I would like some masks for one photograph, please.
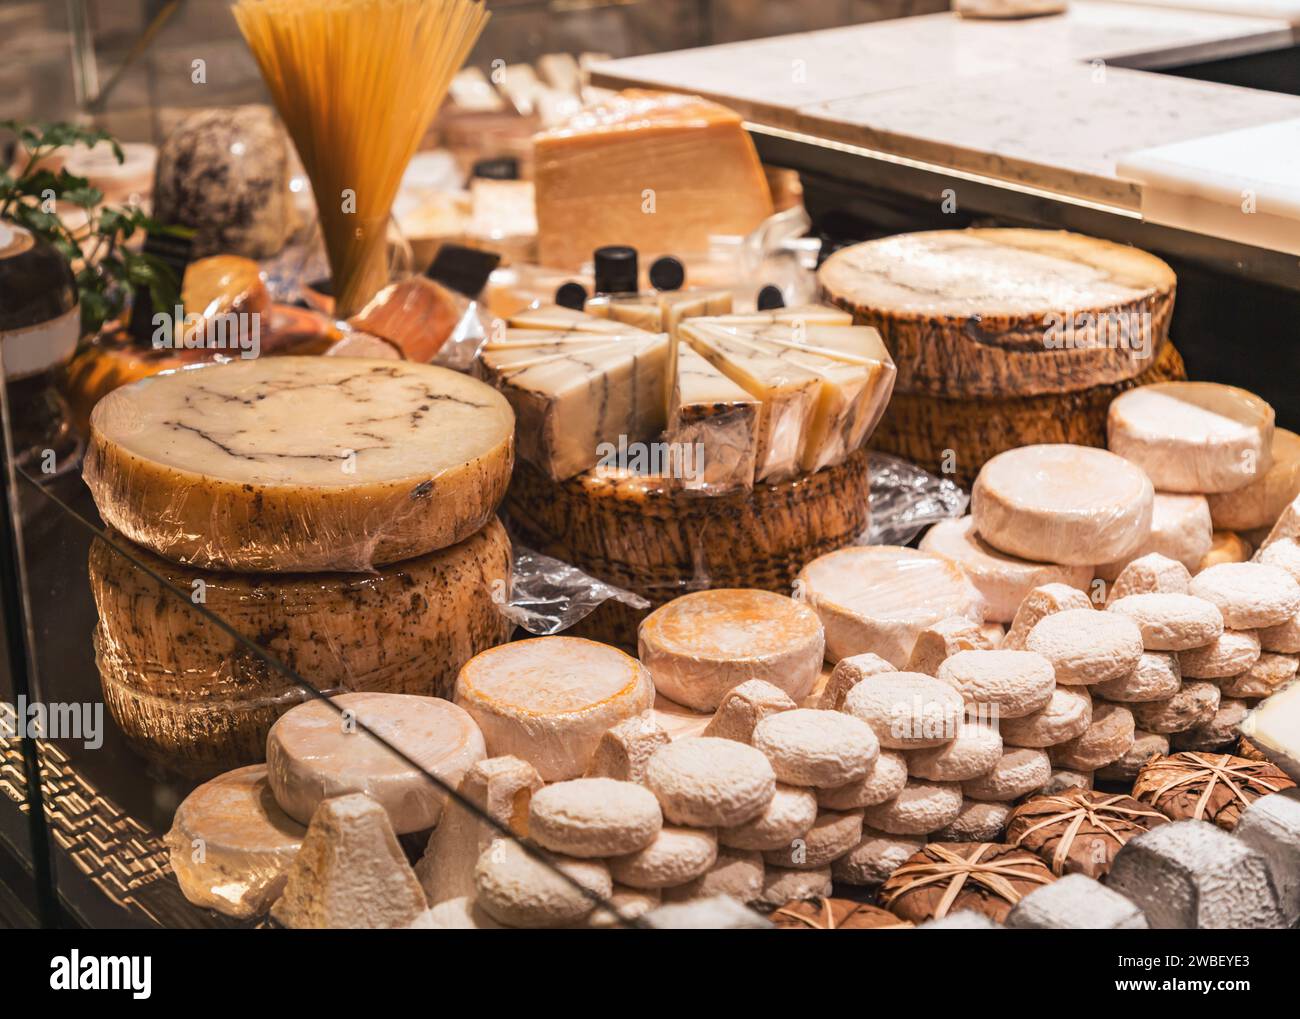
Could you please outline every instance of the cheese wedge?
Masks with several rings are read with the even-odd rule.
[[[476,363],[476,372],[505,395],[518,417],[519,454],[555,480],[563,480],[596,466],[602,459],[601,445],[653,441],[664,430],[666,401],[664,395],[669,348],[666,335],[612,336],[607,344],[551,338],[539,332],[539,342],[533,346],[489,345]]]
[[[710,319],[711,323],[730,326],[780,324],[793,325],[848,326],[853,324],[853,317],[851,313],[832,306],[816,304],[807,304],[773,309],[719,315]]]
[[[1272,442],[1272,465],[1256,480],[1232,492],[1208,495],[1210,511],[1216,530],[1248,530],[1272,526],[1285,508],[1300,492],[1300,435],[1282,428],[1275,428]]]
[[[513,463],[514,417],[505,398],[480,382],[444,368],[397,361],[310,357],[279,357],[200,366],[156,375],[112,392],[95,406],[83,474],[102,517],[130,539],[173,561],[208,569],[277,572],[364,570],[427,553],[463,540],[487,524],[504,493]]]
[[[570,331],[624,335],[629,332],[627,323],[611,320],[607,317],[591,314],[557,305],[544,305],[517,312],[506,319],[507,326],[516,329],[555,331]]]
[[[1293,683],[1259,703],[1241,723],[1239,731],[1270,760],[1296,781],[1300,782],[1300,683]]]
[[[711,234],[747,235],[773,212],[771,197],[759,159],[737,113],[694,96],[628,90],[575,115],[568,123],[535,135],[535,178],[540,264],[565,268],[578,268],[602,245],[635,243],[644,257],[708,251]]]
[[[681,322],[691,318],[725,316],[732,309],[732,295],[730,291],[717,289],[691,288],[683,290],[627,296],[599,296],[587,301],[585,309],[587,313],[655,332],[668,332],[673,339],[678,338],[677,329]]]
[[[455,701],[479,723],[492,756],[513,755],[531,763],[547,783],[583,776],[602,735],[616,723],[651,710],[655,692],[649,672],[637,660],[612,647],[579,638],[556,636],[519,641],[488,650],[467,663],[458,677]]]
[[[732,381],[684,342],[679,342],[673,392],[669,407],[666,439],[670,443],[701,450],[702,467],[695,476],[681,480],[684,489],[714,494],[751,488],[754,480],[761,403]]]

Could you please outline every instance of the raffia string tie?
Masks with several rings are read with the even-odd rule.
[[[1014,905],[1023,897],[1006,878],[1013,877],[1045,884],[1052,880],[1036,870],[1027,871],[1018,869],[1026,866],[1026,861],[1001,861],[981,862],[987,851],[995,848],[994,844],[984,843],[977,846],[974,853],[968,858],[939,843],[930,843],[925,850],[940,857],[940,862],[906,864],[894,871],[893,876],[914,874],[918,876],[892,892],[886,902],[887,906],[909,891],[946,880],[950,883],[933,914],[935,919],[944,918],[967,881],[983,886]]]
[[[1053,856],[1051,867],[1054,874],[1061,875],[1072,844],[1085,822],[1100,829],[1101,833],[1114,839],[1117,845],[1123,846],[1126,842],[1112,826],[1111,821],[1140,816],[1168,820],[1162,813],[1117,805],[1119,800],[1129,798],[1121,793],[1096,802],[1084,803],[1066,797],[1054,796],[1044,798],[1049,802],[1062,808],[1059,813],[1047,817],[1026,829],[1013,843],[1018,846],[1031,834],[1039,830],[1068,820],[1069,824],[1061,837]]]
[[[1205,755],[1189,752],[1177,759],[1169,758],[1149,766],[1153,769],[1175,772],[1184,767],[1188,761],[1195,761],[1201,768],[1171,778],[1158,788],[1152,796],[1152,804],[1166,793],[1180,786],[1207,779],[1206,785],[1196,803],[1193,819],[1202,820],[1211,795],[1217,783],[1222,782],[1243,805],[1249,804],[1245,794],[1234,780],[1234,776],[1248,785],[1253,785],[1269,792],[1277,792],[1282,788],[1261,777],[1249,773],[1259,767],[1260,762],[1246,761],[1235,765],[1227,763],[1232,760],[1232,755]]]

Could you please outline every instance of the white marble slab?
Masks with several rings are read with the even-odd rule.
[[[1283,19],[1295,25],[1300,25],[1300,0],[1106,0],[1106,2],[1129,5],[1170,7],[1184,10],[1209,12],[1240,16]]]
[[[1120,162],[1128,153],[1212,134],[1300,117],[1300,98],[1105,66],[1067,64],[1054,69],[987,75],[804,107],[798,127],[802,132],[975,173],[1136,210],[1141,207],[1141,186],[1118,169]],[[1293,187],[1300,188],[1300,169],[1292,172]]]
[[[1221,236],[1258,246],[1300,255],[1300,118],[1130,152],[1119,158],[1117,172],[1141,184],[1143,218],[1162,224]]]

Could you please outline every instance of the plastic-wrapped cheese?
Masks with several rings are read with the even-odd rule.
[[[514,642],[482,652],[463,667],[457,681],[455,701],[477,721],[492,756],[509,754],[530,762],[548,783],[583,776],[604,733],[617,723],[652,709],[654,689],[649,671],[635,659],[613,647],[580,638],[552,636]]]
[[[268,781],[279,806],[293,818],[307,824],[321,801],[354,793],[364,793],[386,809],[394,832],[401,834],[425,830],[436,825],[447,797],[446,788],[458,788],[469,768],[486,757],[484,739],[473,719],[464,710],[443,699],[398,694],[350,693],[326,700],[314,700],[290,710],[273,726],[267,740]],[[412,765],[389,749],[389,745],[413,761]],[[444,784],[431,780],[430,773]]]
[[[826,656],[833,661],[871,651],[898,669],[906,665],[919,633],[928,626],[951,616],[964,616],[976,622],[983,621],[983,599],[958,566],[945,558],[917,550],[891,546],[848,547],[815,559],[802,569],[797,581],[803,597],[818,612],[826,632]]]
[[[1153,501],[1150,533],[1136,554],[1124,560],[1098,565],[1096,575],[1106,581],[1114,581],[1126,565],[1141,556],[1157,553],[1181,563],[1190,571],[1196,571],[1213,544],[1213,532],[1209,507],[1206,498],[1200,495],[1156,492]]]
[[[506,489],[513,461],[514,418],[507,401],[486,385],[450,370],[405,362],[340,358],[280,357],[209,365],[154,376],[112,392],[94,408],[84,474],[102,516],[129,538],[174,561],[203,568],[269,572],[363,570],[427,553],[462,540],[487,524]]]
[[[975,530],[973,516],[942,521],[930,528],[918,548],[952,559],[960,566],[983,597],[986,604],[986,619],[1002,623],[1011,623],[1022,601],[1034,588],[1051,583],[1060,583],[1086,591],[1094,573],[1090,565],[1062,566],[1025,560],[1003,554],[983,540]]]
[[[1300,494],[1300,435],[1278,427],[1274,430],[1271,450],[1272,464],[1261,476],[1233,492],[1209,495],[1209,508],[1216,529],[1233,530],[1248,530],[1272,526],[1290,501]]]
[[[1230,493],[1264,477],[1271,465],[1274,424],[1274,408],[1255,395],[1239,388],[1215,383],[1178,381],[1153,384],[1132,389],[1113,400],[1107,416],[1108,448],[1141,467],[1160,491],[1189,493]]]
[[[1114,454],[1094,448],[1064,444],[1048,444],[1013,448],[989,460],[982,468],[972,489],[971,512],[978,535],[1001,552],[1040,562],[1084,565],[1121,559],[1136,553],[1150,531],[1154,489],[1143,471]]]
[[[766,590],[722,589],[690,593],[665,604],[643,620],[639,630],[639,657],[653,678],[656,690],[676,702],[701,711],[716,709],[728,691],[749,679],[767,680],[786,692],[796,703],[809,694],[820,672],[825,646],[822,626],[815,612],[792,599]]]

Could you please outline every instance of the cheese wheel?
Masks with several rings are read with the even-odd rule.
[[[906,752],[908,774],[918,778],[941,782],[961,782],[985,774],[995,767],[1003,755],[1003,743],[996,726],[964,720],[958,729],[955,738],[950,742],[938,747]]]
[[[1135,554],[1150,531],[1154,494],[1152,483],[1140,469],[1107,451],[1068,445],[1025,446],[998,455],[984,465],[972,489],[971,512],[979,537],[1003,552],[1031,560],[1080,565],[1116,560]]]
[[[1243,630],[1269,627],[1284,623],[1300,611],[1300,585],[1285,569],[1260,562],[1219,564],[1197,575],[1189,586],[1189,593],[1212,602],[1221,612],[1226,627]]]
[[[1061,685],[1054,690],[1051,699],[1045,707],[1029,715],[1014,719],[1000,719],[999,729],[1005,745],[1012,747],[1044,748],[1068,741],[1082,734],[1091,725],[1093,702],[1088,687]]]
[[[583,776],[605,731],[622,721],[652,709],[655,691],[648,671],[636,660],[612,647],[579,638],[556,636],[518,641],[485,651],[468,662],[457,677],[455,701],[477,721],[492,756],[512,754],[534,765],[547,783]]]
[[[976,622],[982,621],[983,603],[978,592],[955,563],[932,554],[894,546],[849,547],[814,559],[798,575],[799,590],[821,618],[825,630],[827,659],[834,661],[871,651],[898,669],[905,665],[922,629],[950,616],[964,616]]]
[[[488,386],[450,370],[413,363],[342,358],[279,357],[209,365],[153,376],[108,394],[94,409],[83,474],[103,518],[133,540],[170,560],[202,568],[268,572],[362,570],[421,555],[458,542],[485,526],[505,492],[513,461],[513,415],[506,400]]]
[[[694,592],[668,602],[643,620],[639,629],[639,658],[652,675],[656,689],[677,703],[700,710],[715,710],[729,690],[750,679],[764,680],[782,689],[797,702],[809,694],[820,672],[825,646],[822,626],[815,611],[789,597],[762,590],[722,589]]]
[[[476,902],[494,919],[511,927],[540,928],[568,926],[585,918],[613,892],[613,883],[609,869],[603,861],[549,856],[547,862],[537,859],[514,839],[498,839],[483,851],[475,867]]]
[[[1003,554],[983,540],[975,530],[973,517],[968,515],[959,519],[942,521],[930,528],[919,544],[920,549],[952,559],[960,566],[983,597],[986,605],[986,619],[1001,623],[1010,623],[1023,599],[1033,588],[1050,583],[1061,583],[1086,591],[1094,571],[1087,565],[1065,566],[1030,561]]]
[[[483,737],[470,715],[447,700],[409,695],[377,693],[348,693],[329,700],[312,700],[289,711],[274,724],[267,739],[268,781],[277,803],[289,816],[307,824],[322,800],[362,792],[386,809],[396,834],[422,831],[437,825],[449,788],[458,788],[469,768],[486,757]],[[414,761],[413,765],[392,752],[389,745]]]
[[[1295,678],[1297,671],[1298,659],[1296,654],[1262,652],[1258,660],[1243,673],[1219,682],[1222,697],[1254,699],[1268,697]]]
[[[965,799],[960,814],[953,822],[929,836],[931,841],[954,842],[1002,842],[1009,819],[1015,805],[1011,802]]]
[[[1026,648],[1046,658],[1054,666],[1056,683],[1064,685],[1091,685],[1126,676],[1138,665],[1143,652],[1143,632],[1137,624],[1124,616],[1088,609],[1072,609],[1046,616],[1037,623],[1026,639]],[[1155,596],[1132,596],[1138,598]]]
[[[1238,675],[1251,667],[1260,658],[1263,633],[1251,631],[1225,630],[1217,639],[1202,647],[1183,651],[1178,654],[1178,661],[1183,677],[1199,679],[1223,679]]]
[[[1091,772],[1110,764],[1124,756],[1133,746],[1135,726],[1133,713],[1126,707],[1105,702],[1095,702],[1093,709],[1092,721],[1086,730],[1077,737],[1052,747],[1049,752],[1052,764],[1056,767],[1076,771]]]
[[[974,650],[960,652],[945,661],[938,670],[937,678],[958,690],[967,704],[985,709],[993,708],[1001,718],[1018,718],[1037,712],[1048,705],[1056,685],[1055,669],[1052,661],[1032,651],[1008,650]]]
[[[1098,565],[1096,575],[1106,581],[1114,581],[1126,566],[1137,558],[1155,553],[1179,562],[1190,571],[1197,570],[1213,543],[1213,533],[1208,503],[1202,495],[1184,495],[1156,492],[1154,496],[1150,531],[1147,538],[1140,545],[1136,554],[1119,561]]]
[[[903,671],[924,673],[928,675],[936,675],[945,660],[961,651],[976,650],[991,650],[993,646],[985,627],[999,624],[980,624],[963,617],[957,616],[942,620],[926,628],[919,634]],[[997,638],[1000,644],[1002,634],[998,631]]]
[[[961,785],[956,783],[939,783],[909,779],[904,789],[893,799],[880,805],[867,807],[864,812],[864,822],[871,827],[890,834],[923,835],[941,829],[954,821],[960,813],[963,803]]]
[[[1300,435],[1277,427],[1273,434],[1271,453],[1272,462],[1262,476],[1233,491],[1209,496],[1209,507],[1215,528],[1232,531],[1271,527],[1283,510],[1300,492]]]
[[[837,811],[850,810],[880,804],[892,799],[902,791],[906,784],[908,776],[908,760],[904,753],[882,749],[872,769],[866,776],[842,786],[817,790],[817,804],[823,808]]]
[[[1223,615],[1213,603],[1190,594],[1151,593],[1130,595],[1107,606],[1106,614],[1120,614],[1130,619],[1140,628],[1142,646],[1151,651],[1181,651],[1205,646],[1218,638],[1224,631]]]
[[[1093,606],[1087,594],[1062,584],[1052,584],[1036,588],[1029,593],[1019,607],[1012,622],[999,646],[999,650],[1022,650],[1029,634],[1040,620],[1049,615],[1073,609],[1089,609]]]
[[[345,690],[450,696],[458,669],[475,654],[507,640],[513,626],[494,601],[494,593],[509,588],[512,550],[503,526],[494,517],[483,529],[457,545],[366,574],[246,574],[201,571],[171,563],[117,537],[129,550],[130,559],[99,539],[91,545],[88,576],[99,614],[96,641],[97,659],[108,708],[134,747],[170,771],[199,776],[264,759],[266,733],[279,714],[308,696],[307,683],[327,693]],[[184,598],[174,596],[155,577],[194,596],[210,612],[252,643],[262,646],[286,671],[271,667]]]
[[[1171,741],[1168,736],[1136,729],[1131,747],[1122,757],[1100,769],[1096,773],[1096,777],[1104,780],[1125,782],[1130,785],[1144,766],[1154,757],[1168,756]]]
[[[834,878],[846,884],[857,886],[871,886],[883,883],[890,874],[923,848],[926,840],[924,836],[892,835],[864,826],[862,837],[857,846],[848,853],[833,862],[831,870]]]
[[[863,829],[863,813],[857,810],[848,812],[824,812],[819,815],[811,828],[792,845],[778,849],[763,851],[764,862],[775,866],[795,869],[812,870],[825,866],[849,852],[860,842]]]
[[[229,916],[245,919],[264,914],[283,889],[288,866],[300,847],[306,829],[283,812],[275,803],[268,784],[266,765],[252,765],[223,774],[193,790],[178,807],[166,839],[171,867],[187,900],[200,908],[212,909]]]
[[[1146,731],[1167,735],[1187,731],[1210,722],[1218,710],[1221,698],[1220,688],[1210,681],[1192,680],[1184,683],[1181,689],[1171,697],[1164,700],[1136,703],[1129,706],[1137,726]]]
[[[1144,371],[1167,337],[1176,277],[1166,262],[1134,248],[1066,232],[1024,229],[970,229],[900,234],[844,248],[825,259],[817,279],[830,302],[853,313],[855,322],[878,328],[897,364],[899,391],[944,396],[990,397],[1068,392],[1129,379]]]
[[[1203,382],[1166,382],[1140,387],[1118,397],[1110,406],[1107,425],[1109,449],[1141,467],[1159,490],[1178,493],[1222,493],[1235,491],[1265,476],[1271,465],[1274,424],[1274,409],[1256,395],[1232,386]]]
[[[761,814],[741,824],[718,830],[718,838],[720,845],[745,850],[770,850],[789,846],[794,840],[803,836],[812,826],[818,815],[818,798],[812,790],[778,783],[773,797]]]
[[[1003,802],[1016,799],[1042,787],[1051,779],[1051,763],[1047,753],[1039,748],[1007,748],[997,763],[981,776],[962,782],[963,795],[968,799]]]
[[[1182,687],[1182,656],[1163,651],[1152,651],[1143,653],[1136,667],[1126,675],[1096,684],[1091,691],[1105,700],[1119,703],[1144,702],[1166,699],[1176,694]]]
[[[770,714],[796,709],[797,704],[787,693],[772,684],[761,680],[749,680],[732,689],[725,694],[717,710],[703,731],[703,735],[750,743],[756,726]]]
[[[1187,594],[1192,574],[1182,562],[1154,552],[1139,557],[1128,563],[1116,576],[1107,595],[1107,605],[1133,594],[1164,593]]]

